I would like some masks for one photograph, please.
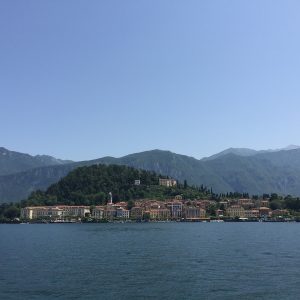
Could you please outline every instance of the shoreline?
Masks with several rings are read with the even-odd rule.
[[[153,223],[299,223],[300,221],[291,219],[289,220],[203,220],[156,220],[146,221],[124,220],[102,221],[57,221],[53,222],[44,220],[28,222],[14,221],[1,222],[0,224],[18,225],[47,224],[130,224]]]

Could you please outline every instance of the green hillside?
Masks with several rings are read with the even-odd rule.
[[[109,196],[109,192],[112,192],[114,202],[148,198],[163,199],[172,198],[179,194],[186,198],[191,198],[208,197],[209,193],[206,189],[202,189],[180,184],[176,187],[169,187],[159,186],[159,178],[167,178],[152,172],[135,169],[127,166],[109,165],[94,165],[86,167],[79,167],[71,172],[57,183],[50,186],[45,192],[39,191],[33,192],[23,205],[55,205],[59,204],[78,205],[97,205],[106,203]],[[135,185],[134,183],[137,179],[141,181],[141,185]]]

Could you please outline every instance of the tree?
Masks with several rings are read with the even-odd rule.
[[[272,192],[270,199],[270,201],[277,200],[279,198],[278,195],[279,194],[273,193]]]
[[[4,216],[7,218],[12,220],[13,219],[19,217],[20,213],[20,211],[17,207],[13,206],[9,207],[6,211],[5,209]]]
[[[186,188],[188,187],[187,180],[184,180],[184,189],[188,189]]]
[[[270,202],[270,208],[273,210],[280,209],[281,207],[281,205],[279,201],[274,201]]]
[[[216,206],[213,204],[212,204],[208,206],[207,211],[208,215],[213,216],[217,215],[216,214],[215,210],[216,212]]]
[[[127,209],[130,210],[135,206],[135,202],[133,200],[129,200],[127,204]]]
[[[150,220],[150,213],[148,212],[143,214],[143,219],[146,221]]]
[[[220,210],[221,210],[225,211],[225,207],[223,203],[220,205]]]

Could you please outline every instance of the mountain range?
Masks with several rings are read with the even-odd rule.
[[[244,148],[231,148],[209,157],[200,160],[187,156],[173,153],[169,151],[153,150],[132,154],[119,158],[105,157],[94,160],[76,162],[57,159],[47,155],[33,156],[0,148],[0,202],[12,202],[24,199],[33,191],[39,189],[44,190],[74,169],[81,166],[87,166],[95,164],[107,164],[125,165],[140,169],[148,170],[175,178],[182,182],[186,179],[189,184],[198,185],[202,184],[213,189],[216,193],[237,192],[247,192],[251,194],[274,193],[283,194],[300,195],[300,147],[292,145],[282,149],[258,151]]]
[[[0,147],[0,175],[7,175],[29,170],[35,168],[42,167],[46,166],[61,165],[72,162],[72,161],[56,159],[56,158],[46,155],[42,155],[30,156],[32,155],[17,152],[8,150],[6,148]]]

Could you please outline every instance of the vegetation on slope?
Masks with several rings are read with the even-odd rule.
[[[59,204],[76,205],[94,205],[105,204],[109,197],[109,192],[113,193],[113,202],[137,199],[153,198],[160,199],[171,198],[179,194],[186,198],[190,198],[209,197],[209,191],[203,187],[198,188],[194,187],[190,187],[186,184],[179,184],[175,187],[169,187],[159,186],[159,178],[167,178],[152,172],[135,169],[127,166],[109,165],[95,165],[87,167],[80,167],[72,171],[57,183],[49,187],[45,192],[41,191],[37,191],[32,193],[27,200],[22,202],[23,206],[28,205],[55,205]],[[134,185],[135,180],[140,180],[142,185]]]

